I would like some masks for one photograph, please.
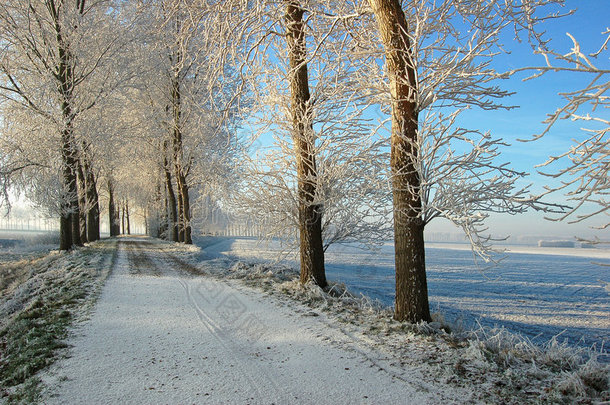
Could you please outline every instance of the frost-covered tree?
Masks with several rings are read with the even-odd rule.
[[[596,52],[587,53],[582,49],[578,41],[568,33],[573,45],[569,52],[561,53],[550,48],[550,44],[546,43],[536,49],[536,53],[543,55],[547,65],[535,68],[537,72],[525,80],[531,80],[546,74],[562,73],[587,77],[588,83],[582,88],[560,93],[566,103],[549,115],[544,122],[546,126],[543,132],[533,138],[538,139],[549,133],[559,120],[569,120],[580,123],[588,127],[583,129],[581,135],[570,149],[556,156],[552,156],[540,166],[543,175],[561,180],[559,186],[547,186],[547,193],[564,192],[572,207],[564,213],[551,219],[573,223],[599,217],[601,222],[594,227],[601,229],[609,229],[610,202],[607,198],[610,194],[610,138],[609,134],[610,126],[609,112],[610,108],[610,69],[608,55],[608,45],[610,41],[610,31],[604,31],[602,35],[602,44]]]
[[[535,42],[541,37],[535,31],[541,7],[558,1],[481,1],[368,0],[376,21],[378,36],[359,35],[358,42],[370,55],[370,71],[382,78],[377,43],[384,44],[383,68],[387,74],[387,81],[363,77],[363,86],[377,96],[383,111],[387,111],[391,118],[391,155],[396,273],[395,319],[416,322],[430,319],[426,275],[424,244],[424,227],[435,217],[444,217],[461,227],[470,239],[475,252],[488,259],[491,237],[485,235],[484,220],[490,212],[520,213],[530,207],[545,208],[528,195],[528,188],[517,187],[517,181],[525,175],[496,162],[502,141],[479,131],[460,128],[455,121],[460,109],[474,107],[490,110],[504,107],[500,100],[507,95],[494,81],[499,75],[491,64],[494,57],[503,51],[500,34],[514,26],[517,35],[522,30]],[[366,34],[373,32],[368,26],[365,9],[358,23]]]
[[[262,1],[249,4],[235,13],[246,22],[237,26],[247,28],[231,44],[236,50],[232,60],[244,79],[244,88],[252,94],[251,102],[242,112],[246,116],[241,133],[251,145],[246,151],[240,169],[241,175],[240,189],[234,196],[234,207],[262,226],[267,237],[280,236],[285,241],[295,241],[300,260],[301,282],[313,282],[325,287],[324,251],[331,243],[354,241],[379,241],[386,230],[387,184],[384,180],[384,169],[379,163],[383,158],[383,148],[376,140],[364,113],[368,106],[350,78],[354,68],[351,60],[345,57],[347,49],[353,45],[347,24],[351,10],[346,4],[331,2]]]
[[[124,155],[113,160],[112,170],[116,191],[138,204],[138,209],[146,211],[147,220],[151,219],[148,233],[175,241],[191,242],[191,222],[196,211],[193,202],[205,189],[209,191],[218,174],[224,172],[227,160],[230,156],[227,140],[233,121],[229,110],[224,108],[225,100],[233,96],[230,74],[216,71],[211,59],[218,51],[223,38],[218,36],[206,2],[190,2],[166,0],[145,3],[139,11],[142,17],[137,28],[139,33],[133,47],[130,69],[139,73],[132,79],[115,104],[121,107],[114,112],[115,120],[120,121],[123,129],[112,131],[118,134],[116,147],[110,150],[122,150],[122,144],[129,143]],[[134,192],[130,191],[136,183],[139,188]]]
[[[61,241],[60,249],[65,250],[81,243],[81,206],[95,208],[94,202],[79,205],[79,172],[82,172],[80,194],[94,198],[90,189],[86,189],[87,179],[93,182],[85,134],[78,133],[78,128],[87,113],[120,82],[120,71],[109,69],[109,63],[122,47],[121,30],[117,28],[126,22],[117,18],[122,2],[80,0],[72,2],[61,0],[30,0],[26,1],[5,1],[0,6],[0,41],[3,51],[0,61],[0,94],[3,119],[9,121],[22,117],[21,121],[33,121],[39,123],[37,127],[27,126],[31,131],[25,138],[30,140],[19,151],[19,159],[35,164],[40,168],[50,166],[47,162],[54,162],[50,171],[56,176],[58,159],[36,161],[40,148],[51,148],[61,157],[61,188],[45,199],[57,199],[58,203],[52,205],[59,208]],[[9,164],[4,173],[15,174],[15,164]]]
[[[313,202],[316,194],[318,171],[315,152],[315,134],[313,128],[309,79],[307,67],[307,55],[305,22],[303,18],[305,11],[299,1],[286,1],[285,26],[289,65],[288,80],[290,84],[290,115],[292,119],[292,138],[296,160],[297,184],[297,197],[299,224],[300,256],[301,268],[301,283],[312,280],[323,288],[327,284],[324,267],[324,256],[322,236],[322,206]]]

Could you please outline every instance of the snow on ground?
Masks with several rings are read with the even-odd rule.
[[[497,248],[507,250],[505,252],[519,254],[533,254],[544,255],[563,256],[580,257],[594,259],[610,260],[610,249],[605,248],[601,245],[595,248],[554,248],[533,246],[521,245],[501,245]],[[469,244],[451,243],[440,243],[427,243],[427,247],[432,248],[471,251]]]
[[[610,251],[601,249],[566,249],[513,247],[505,260],[496,268],[485,270],[474,265],[472,254],[465,245],[451,244],[431,244],[427,250],[428,283],[432,310],[439,313],[454,325],[462,323],[465,328],[473,328],[480,324],[488,327],[503,326],[536,342],[542,344],[553,338],[586,347],[595,346],[595,350],[605,353],[601,360],[609,361],[607,348],[610,335],[610,302],[608,268],[591,262],[610,262]],[[394,261],[392,245],[386,245],[376,252],[362,251],[349,246],[332,246],[326,254],[326,266],[328,279],[346,284],[353,291],[381,301],[384,305],[392,306],[394,298]],[[277,260],[282,247],[276,242],[260,242],[252,238],[209,238],[197,241],[203,248],[202,258],[232,257],[243,261],[262,262]],[[296,267],[296,256],[283,256],[283,264]]]
[[[3,257],[11,256],[15,257],[20,256],[26,256],[57,249],[59,241],[59,234],[56,232],[44,232],[12,231],[0,230],[0,260],[3,260]]]
[[[209,258],[198,263],[206,273],[222,279],[236,279],[247,285],[266,292],[272,297],[283,299],[287,297],[326,313],[332,321],[328,327],[337,328],[347,337],[386,354],[384,361],[386,369],[392,368],[398,376],[402,370],[421,369],[423,374],[461,387],[473,387],[478,395],[476,399],[486,403],[505,403],[509,404],[589,402],[610,399],[608,390],[610,365],[599,364],[597,353],[552,339],[543,345],[536,345],[526,338],[502,328],[481,327],[473,331],[449,331],[440,316],[437,322],[416,324],[394,322],[390,308],[381,307],[366,297],[357,298],[340,284],[331,284],[330,290],[324,291],[315,286],[300,286],[297,270],[263,261],[256,263],[232,262],[227,255],[217,253],[228,248],[227,240],[207,239],[199,242],[204,246],[202,257]]]
[[[310,308],[292,301],[272,299],[237,282],[223,282],[207,277],[193,277],[191,268],[172,255],[172,245],[127,239],[122,241],[114,272],[107,282],[90,320],[82,324],[71,341],[71,357],[58,363],[44,379],[51,388],[49,403],[65,404],[128,403],[241,403],[245,404],[334,403],[466,403],[476,397],[474,387],[460,388],[434,378],[427,367],[401,369],[398,373],[384,354],[351,340],[328,320],[325,314],[312,312]]]

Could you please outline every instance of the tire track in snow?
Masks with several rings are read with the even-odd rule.
[[[421,392],[430,392],[430,388],[411,376],[405,376],[404,370],[392,363],[389,358],[383,358],[375,359],[362,348],[362,340],[358,338],[344,328],[334,325],[326,321],[323,321],[329,329],[337,330],[342,336],[346,340],[338,346],[360,356],[363,360],[368,362],[382,372],[395,379],[418,387]],[[221,326],[214,322],[212,318],[199,306],[193,296],[191,286],[182,279],[178,279],[184,288],[190,303],[208,330],[215,335],[227,350],[233,353],[241,350],[235,345],[224,346],[224,343],[232,343],[228,337],[224,334]],[[205,273],[175,256],[166,252],[164,258],[170,260],[180,269],[190,274],[203,275]],[[286,392],[278,388],[273,379],[271,379],[264,369],[260,368],[257,372],[265,376],[269,384],[273,385],[273,389],[278,393],[277,398],[281,398],[280,393]],[[210,327],[214,328],[218,333],[213,332]],[[287,403],[283,397],[281,403]]]
[[[219,342],[238,364],[243,364],[235,354],[236,353],[245,354],[239,345],[235,344],[231,338],[225,333],[221,325],[218,324],[207,311],[198,304],[193,295],[191,285],[185,280],[178,278],[178,280],[185,290],[189,303],[193,307],[202,323]],[[284,389],[280,389],[275,382],[262,366],[256,366],[256,373],[265,379],[265,391],[272,390],[274,394],[273,398],[276,398],[280,404],[284,404],[289,403],[286,394],[291,398],[291,392]],[[264,398],[259,389],[259,384],[256,383],[248,373],[244,371],[244,367],[240,368],[242,373],[255,388],[255,390],[261,398]],[[174,257],[173,260],[180,260]]]
[[[272,397],[276,399],[278,403],[290,403],[285,396],[286,391],[279,388],[272,379],[262,367],[257,366],[256,373],[264,377],[266,385],[265,387],[266,395],[262,393],[259,385],[251,375],[246,371],[246,367],[235,353],[244,353],[224,332],[222,326],[217,323],[196,301],[193,296],[190,284],[184,279],[178,275],[173,275],[173,277],[183,288],[186,294],[189,304],[195,311],[200,321],[210,333],[220,344],[226,353],[225,358],[231,358],[235,363],[239,365],[238,370],[251,387],[252,391],[256,393],[258,398],[264,398],[269,397],[269,392],[270,388],[274,394]],[[178,273],[186,273],[191,276],[200,276],[204,273],[190,264],[183,261],[169,253],[158,250],[160,255],[159,259],[166,264],[165,268],[174,270]],[[154,267],[154,275],[161,275],[163,271],[158,268],[160,263],[154,261],[146,251],[153,247],[153,243],[139,242],[134,242],[132,246],[136,249],[140,250],[141,254],[137,255],[136,254],[130,255],[129,259],[136,258],[143,261],[146,265]]]
[[[188,283],[179,278],[175,279],[181,284],[185,291],[189,303],[196,313],[201,322],[214,338],[218,341],[225,351],[227,355],[232,357],[236,363],[241,364],[241,363],[234,354],[234,349],[233,351],[229,344],[230,340],[222,332],[221,327],[198,306],[192,296]],[[247,381],[251,388],[257,394],[258,398],[264,398],[258,386],[251,376],[244,371],[244,366],[238,368],[238,370]]]
[[[128,260],[132,265],[128,267],[130,275],[153,276],[160,277],[162,273],[154,262],[145,252],[141,243],[133,241],[122,241],[119,246],[119,249],[123,249],[127,252]]]

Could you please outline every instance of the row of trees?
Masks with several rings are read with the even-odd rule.
[[[119,1],[86,1],[42,0],[5,2],[0,7],[0,39],[3,49],[0,71],[3,126],[1,175],[6,197],[10,187],[24,193],[50,215],[61,217],[60,250],[66,250],[99,239],[101,195],[106,208],[111,236],[119,233],[120,218],[118,202],[127,198],[139,204],[141,210],[161,218],[155,225],[168,239],[191,243],[190,183],[195,179],[195,170],[206,165],[200,155],[217,156],[225,153],[220,149],[200,154],[200,150],[226,137],[229,120],[213,120],[211,110],[202,104],[213,89],[205,66],[206,40],[198,23],[190,18],[185,5],[178,1],[154,2],[131,4]]]
[[[1,41],[4,54],[0,63],[4,132],[11,136],[3,136],[3,176],[6,184],[17,175],[22,176],[19,186],[26,187],[46,205],[60,214],[61,241],[59,249],[68,249],[85,241],[99,239],[99,207],[96,178],[91,162],[91,151],[87,140],[76,135],[79,117],[93,107],[105,91],[95,84],[105,78],[98,78],[97,62],[112,52],[111,37],[99,23],[103,10],[89,7],[84,1],[78,1],[68,7],[64,2],[51,0],[47,2],[5,2],[1,7],[0,20],[2,24]],[[32,137],[37,131],[53,133],[48,136]],[[85,38],[90,38],[96,43],[86,44]],[[44,176],[46,181],[36,181]]]
[[[27,0],[0,4],[0,47],[0,106],[2,117],[0,176],[6,197],[8,188],[18,189],[61,220],[61,250],[99,238],[100,208],[105,201],[113,235],[118,224],[117,201],[125,199],[143,212],[150,234],[192,244],[193,221],[205,205],[248,215],[264,225],[269,235],[299,243],[301,281],[326,286],[324,252],[331,243],[354,240],[368,246],[393,236],[396,252],[396,319],[413,321],[430,320],[425,271],[424,228],[435,218],[447,218],[464,231],[478,255],[488,261],[493,251],[484,223],[490,213],[518,214],[530,209],[569,213],[564,206],[547,204],[521,183],[526,174],[499,161],[506,142],[476,128],[462,128],[459,115],[467,108],[491,110],[512,108],[502,101],[509,94],[499,86],[500,81],[523,70],[496,71],[494,63],[508,34],[523,40],[549,62],[533,70],[537,74],[550,74],[562,69],[596,76],[586,89],[566,95],[567,104],[548,119],[548,127],[561,118],[596,119],[578,115],[584,103],[593,103],[595,108],[607,109],[608,71],[591,62],[606,50],[607,42],[592,57],[581,53],[575,40],[573,52],[565,55],[552,51],[540,24],[548,18],[559,18],[562,0],[490,1],[369,0],[365,1],[273,1],[155,0],[132,2],[105,0]],[[603,124],[573,150],[550,160],[571,159],[572,165],[550,175],[570,178],[547,192],[566,190],[575,200],[600,206],[592,215],[607,214],[608,166],[607,119],[597,118]]]

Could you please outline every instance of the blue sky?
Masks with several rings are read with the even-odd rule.
[[[582,124],[567,122],[559,122],[548,135],[535,142],[520,143],[517,139],[529,139],[533,135],[541,132],[546,127],[542,123],[548,113],[563,105],[559,92],[576,90],[583,87],[589,78],[583,75],[551,73],[535,80],[525,82],[521,80],[529,75],[524,73],[503,82],[502,87],[516,93],[507,99],[509,104],[518,105],[517,109],[509,111],[469,111],[463,116],[462,125],[489,131],[497,137],[503,138],[513,145],[504,149],[504,161],[510,161],[513,168],[532,173],[530,180],[534,190],[541,190],[545,184],[549,184],[553,181],[535,173],[535,165],[544,162],[549,155],[561,153],[569,149],[573,139],[580,137]],[[565,32],[571,33],[581,44],[581,49],[587,52],[597,51],[603,40],[601,33],[610,27],[610,1],[606,0],[566,1],[566,10],[577,9],[575,14],[557,20],[545,22],[546,37],[551,39],[551,46],[562,53],[566,53],[572,48],[572,42]],[[591,231],[590,226],[602,223],[606,218],[574,225],[545,221],[542,214],[533,212],[524,215],[516,216],[501,215],[493,217],[489,223],[491,231],[496,234],[529,235],[543,235],[564,237],[596,235],[605,238],[610,238],[610,231]],[[534,55],[526,43],[518,44],[512,41],[507,44],[513,54],[497,57],[497,68],[500,70],[529,65],[544,65],[544,59],[538,55]],[[427,232],[448,231],[456,231],[451,224],[441,221],[429,225]],[[597,65],[608,69],[610,65],[606,51],[605,58],[597,58]],[[607,116],[608,111],[598,112]]]

